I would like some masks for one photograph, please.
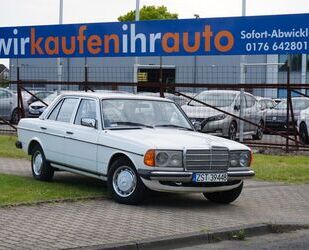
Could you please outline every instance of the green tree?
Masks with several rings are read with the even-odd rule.
[[[174,13],[170,13],[165,6],[157,6],[159,7],[153,6],[143,6],[140,10],[140,20],[153,20],[172,19],[178,19],[178,14]],[[118,21],[122,22],[127,21],[134,21],[135,19],[135,10],[131,10],[133,11],[130,11],[124,15],[118,17]]]

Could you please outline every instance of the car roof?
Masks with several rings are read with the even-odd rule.
[[[86,97],[104,99],[129,99],[148,100],[161,101],[170,102],[174,102],[172,101],[164,98],[151,96],[139,95],[132,94],[128,93],[112,92],[71,92],[67,93],[61,93],[61,98],[67,96]]]
[[[236,90],[206,90],[199,93],[217,93],[232,94],[240,94],[240,91]],[[252,94],[248,92],[243,92],[246,94],[253,96]]]

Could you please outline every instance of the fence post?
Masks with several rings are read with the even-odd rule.
[[[160,86],[160,97],[163,97],[164,99],[164,94],[165,88],[163,86],[163,75],[162,60],[162,56],[160,56],[160,70],[159,74],[160,74],[159,78]]]
[[[290,152],[289,151],[289,125],[290,107],[291,98],[290,81],[290,65],[288,61],[287,68],[287,106],[286,123],[286,153]]]
[[[84,73],[85,73],[84,85],[84,89],[86,93],[88,90],[88,67],[89,66],[85,65]]]
[[[25,116],[25,112],[23,104],[23,100],[21,90],[21,86],[20,73],[20,69],[18,65],[17,68],[17,108],[18,120],[20,120],[20,118],[24,118]]]

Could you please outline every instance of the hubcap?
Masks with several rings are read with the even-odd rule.
[[[42,154],[40,152],[36,152],[33,158],[33,170],[36,175],[40,175],[41,174],[42,164],[43,166],[43,161]]]
[[[115,191],[119,196],[123,197],[127,197],[131,195],[135,190],[136,186],[136,176],[134,172],[130,167],[126,166],[123,166],[118,168],[115,172],[113,176],[113,187]]]

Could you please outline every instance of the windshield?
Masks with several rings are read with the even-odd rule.
[[[231,105],[235,99],[236,95],[237,94],[232,93],[212,92],[213,91],[209,92],[208,91],[206,92],[202,92],[194,98],[198,100],[204,102],[209,105],[216,107],[226,107]],[[202,106],[204,105],[193,100],[190,103],[189,101],[189,105],[196,106]]]
[[[173,103],[161,101],[146,100],[130,99],[112,99],[108,100],[103,100],[102,103],[102,112],[104,123],[105,128],[113,128],[136,127],[162,127],[179,128],[188,129],[192,130],[192,127],[178,107]]]
[[[309,99],[292,99],[292,101],[293,109],[300,110],[301,110],[305,109],[309,107]],[[283,110],[287,108],[287,104],[286,100],[284,100],[279,103],[279,104],[274,107],[274,109]]]
[[[49,95],[45,98],[42,100],[45,102],[48,104],[49,104],[58,96],[57,93],[58,92],[55,92]]]

